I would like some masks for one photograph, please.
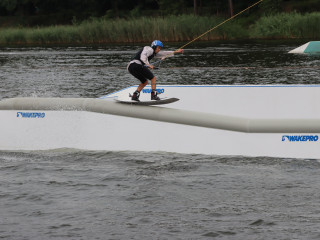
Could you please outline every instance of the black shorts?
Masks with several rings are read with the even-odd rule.
[[[146,67],[140,64],[135,63],[131,63],[128,68],[128,70],[133,76],[141,81],[141,83],[145,83],[148,80],[150,80],[155,77],[154,76],[152,72]]]

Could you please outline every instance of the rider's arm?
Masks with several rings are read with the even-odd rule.
[[[172,51],[162,51],[162,50],[156,54],[155,58],[161,58],[161,59],[174,56],[177,53],[183,53],[183,49],[178,49],[180,50]]]
[[[153,49],[151,47],[145,46],[147,47],[144,47],[143,51],[142,51],[140,59],[145,65],[150,66],[150,64],[148,60],[148,56],[149,58],[153,53]]]

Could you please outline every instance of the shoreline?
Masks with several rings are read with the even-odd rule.
[[[214,16],[208,17],[204,17],[189,15],[181,15],[179,16],[169,16],[165,18],[157,18],[143,17],[129,20],[121,19],[97,19],[86,21],[76,25],[64,25],[44,27],[20,28],[4,28],[0,29],[0,46],[4,46],[13,45],[17,46],[28,45],[36,46],[69,45],[114,45],[118,44],[135,45],[153,41],[155,39],[160,39],[164,42],[170,42],[174,43],[183,42],[189,42],[223,21],[221,18]],[[253,23],[248,22],[247,18],[239,18],[225,24],[200,38],[195,42],[244,41],[255,41],[259,40],[268,41],[272,40],[297,41],[306,39],[311,40],[320,40],[320,12],[314,12],[303,15],[296,13],[282,13],[270,16],[263,16]]]
[[[312,41],[316,41],[319,39],[301,38],[289,38],[291,39],[285,38],[252,38],[248,39],[243,39],[221,40],[223,39],[201,41],[199,40],[191,44],[191,46],[213,45],[228,44],[264,44],[269,45],[290,44],[294,45],[295,44],[301,44],[306,43]],[[72,42],[63,43],[59,42],[55,43],[51,42],[52,43],[16,43],[4,44],[0,43],[0,48],[15,47],[19,48],[26,47],[82,47],[89,46],[87,47],[104,46],[139,46],[150,45],[150,42],[144,41],[139,42],[100,42],[82,43],[76,42],[72,43]],[[172,47],[185,44],[188,41],[169,41],[164,43]]]

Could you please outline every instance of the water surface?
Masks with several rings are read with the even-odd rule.
[[[157,152],[98,152],[62,149],[58,150],[30,152],[0,152],[0,238],[17,240],[24,239],[197,239],[320,239],[320,207],[320,165],[317,160],[212,156]],[[0,99],[15,97],[88,97],[95,98],[138,83],[126,70],[126,66],[131,57],[142,46],[91,46],[87,47],[18,47],[0,49]],[[184,55],[171,58],[162,63],[160,70],[154,71],[160,84],[224,84],[228,85],[261,84],[319,84],[320,56],[292,55],[286,53],[298,45],[273,43],[227,44],[210,43],[192,46],[186,50]],[[178,47],[169,44],[168,50]],[[141,141],[138,135],[134,140]]]
[[[0,48],[0,98],[33,96],[38,97],[97,97],[139,83],[125,69],[131,58],[141,46],[92,46],[92,47],[16,48]],[[225,84],[229,85],[250,84],[318,84],[320,71],[320,56],[296,55],[286,53],[297,46],[273,44],[217,44],[211,43],[185,49],[185,54],[169,58],[161,64],[161,69],[155,71],[159,84],[192,84],[196,85],[207,84]],[[167,50],[175,50],[176,46],[167,45]]]

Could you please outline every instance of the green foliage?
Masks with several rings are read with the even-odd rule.
[[[260,4],[260,8],[262,9],[264,15],[273,15],[279,13],[281,10],[281,5],[283,1],[284,0],[265,0]]]
[[[79,43],[83,44],[94,43],[126,43],[149,42],[155,39],[160,39],[163,41],[190,41],[211,29],[223,21],[223,18],[212,16],[179,15],[179,16],[170,15],[166,17],[144,17],[128,19],[93,18],[79,23],[75,21],[75,25],[28,28],[6,28],[0,30],[0,44],[75,44]],[[274,15],[261,17],[249,30],[244,27],[245,22],[241,19],[233,20],[203,36],[200,40],[204,41],[224,39],[273,38],[306,38],[315,39],[320,37],[320,13],[316,12],[303,15],[299,13],[282,13]]]
[[[251,33],[251,37],[264,38],[266,37],[271,38],[310,38],[314,39],[320,37],[320,13],[318,12],[303,15],[299,13],[293,13],[287,14],[283,13],[271,16],[266,16],[259,19],[253,27]]]
[[[111,19],[125,18],[124,19],[136,18],[144,16],[155,17],[163,16],[194,14],[194,4],[196,1],[198,15],[205,16],[216,16],[225,17],[229,16],[229,0],[195,0],[117,0],[37,0],[0,0],[0,26],[10,27],[20,25],[25,27],[36,26],[67,25],[73,24],[77,25],[83,21],[93,17],[105,17]],[[305,12],[320,11],[320,0],[265,0],[256,7],[249,11],[245,12],[242,16],[250,16],[255,15],[259,17],[263,15],[273,15],[283,11],[290,12],[294,10],[298,12]],[[234,13],[237,13],[249,6],[259,0],[244,0],[238,1],[232,0]]]
[[[165,18],[159,17],[155,18],[145,17],[127,20],[123,19],[112,19],[102,18],[98,19],[94,18],[72,26],[57,26],[37,28],[5,29],[0,32],[0,43],[5,44],[21,43],[34,44],[47,44],[68,43],[72,44],[77,43],[126,43],[149,42],[155,39],[160,39],[163,41],[189,41],[200,35],[224,20],[216,17],[198,17],[191,15],[185,15],[175,16],[171,15]],[[232,39],[247,36],[246,30],[242,28],[238,23],[228,24],[218,30],[215,30],[201,38],[201,40]]]
[[[312,12],[320,11],[320,1],[318,0],[306,0],[300,1],[296,0],[292,1],[293,0],[285,2],[284,3],[285,9],[288,11],[296,11],[301,13]]]
[[[0,42],[5,43],[26,43],[26,39],[27,31],[24,29],[6,29],[2,31],[1,30],[0,38]]]
[[[177,15],[182,13],[184,8],[184,1],[182,0],[159,0],[159,7],[161,12],[166,15],[171,14]]]

